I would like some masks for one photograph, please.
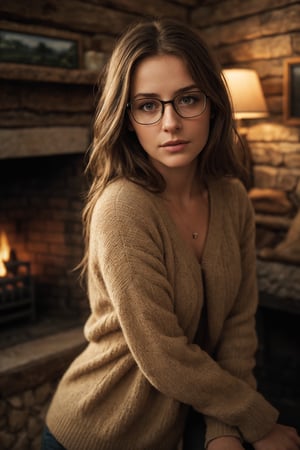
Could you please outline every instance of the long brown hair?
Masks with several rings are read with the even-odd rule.
[[[126,105],[129,100],[130,86],[133,72],[137,64],[144,58],[160,54],[171,54],[179,57],[185,61],[193,79],[198,86],[210,98],[212,115],[208,142],[199,157],[199,174],[204,178],[208,176],[232,176],[243,177],[245,168],[236,150],[231,107],[220,67],[198,33],[189,26],[170,19],[156,19],[151,21],[142,21],[130,27],[118,41],[104,72],[100,86],[101,95],[99,100],[94,123],[94,138],[86,170],[92,177],[92,181],[83,215],[83,221],[85,237],[85,253],[81,266],[84,274],[87,264],[90,220],[94,206],[99,196],[108,183],[117,178],[124,177],[154,192],[163,192],[165,185],[163,178],[150,163],[134,132],[129,129]]]

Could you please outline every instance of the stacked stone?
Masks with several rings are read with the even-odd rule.
[[[0,400],[0,446],[1,450],[39,450],[41,443],[41,435],[44,424],[44,419],[50,398],[52,397],[56,383],[52,382],[48,382],[18,394],[16,394]]]

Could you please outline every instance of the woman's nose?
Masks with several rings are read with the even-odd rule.
[[[180,117],[175,110],[172,104],[171,103],[165,105],[162,120],[162,127],[165,131],[169,131],[175,129],[179,129],[181,126],[181,119]]]

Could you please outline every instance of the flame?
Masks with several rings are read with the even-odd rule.
[[[4,276],[8,273],[7,272],[5,265],[4,266],[3,261],[5,261],[9,260],[10,252],[10,247],[8,241],[8,239],[6,233],[2,231],[0,235],[0,276]]]

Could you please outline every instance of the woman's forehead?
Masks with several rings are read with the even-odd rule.
[[[134,71],[131,82],[131,95],[154,94],[160,95],[169,92],[173,93],[188,86],[196,85],[188,69],[185,61],[180,57],[173,55],[164,54],[147,57],[138,63]]]

